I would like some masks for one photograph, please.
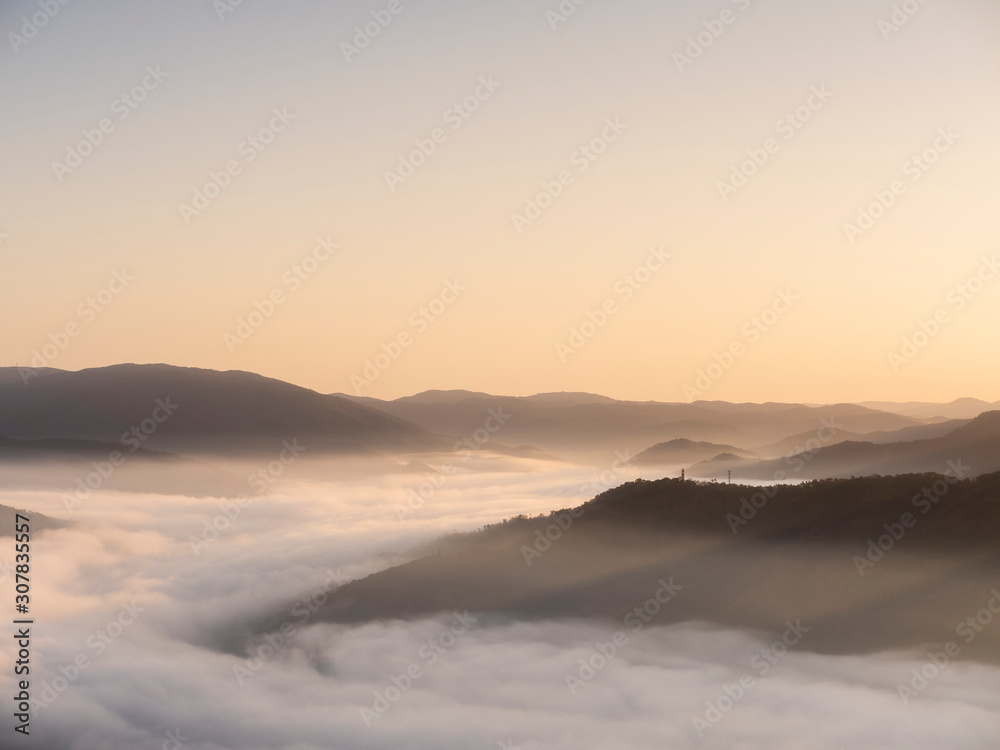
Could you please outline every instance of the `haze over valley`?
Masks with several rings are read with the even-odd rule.
[[[778,713],[805,680],[812,686],[797,711],[822,729],[824,740],[868,748],[888,715],[908,727],[898,740],[944,742],[961,722],[960,747],[984,747],[1000,726],[986,696],[1000,666],[1000,635],[974,620],[977,611],[999,605],[995,545],[999,412],[950,419],[946,403],[917,416],[884,406],[625,402],[589,394],[549,394],[516,398],[464,392],[430,392],[390,402],[322,394],[258,375],[153,365],[121,365],[77,372],[0,369],[0,488],[8,505],[30,509],[36,536],[39,618],[51,624],[36,645],[46,665],[38,742],[47,748],[79,748],[79,715],[108,746],[159,748],[172,718],[196,747],[327,747],[388,748],[406,734],[428,748],[494,747],[510,739],[525,747],[644,747],[653,742],[724,748],[748,734],[770,742],[800,742],[797,728],[775,729]],[[917,719],[899,689],[951,640],[958,649],[933,686],[912,695],[923,707]],[[760,687],[724,716],[711,707],[741,680]],[[835,697],[856,721],[847,727],[820,709]],[[607,707],[611,694],[648,696],[627,709]],[[493,675],[470,697],[464,672]],[[82,653],[88,665],[72,682],[59,679]],[[2,534],[13,534],[13,508],[4,508]],[[673,694],[668,724],[656,695]],[[208,696],[229,694],[240,700],[220,707]],[[149,709],[151,690],[174,696]],[[969,686],[982,683],[981,697],[970,700]],[[81,589],[78,566],[91,571]],[[246,702],[259,706],[248,723]]]
[[[767,0],[519,0],[292,0],[0,1],[0,280],[0,695],[0,750],[997,750],[1000,733],[1000,271],[996,227],[1000,157],[1000,5],[994,0]]]

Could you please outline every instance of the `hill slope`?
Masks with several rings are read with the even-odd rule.
[[[942,417],[952,419],[969,419],[974,418],[987,411],[1000,408],[1000,402],[992,403],[978,399],[965,397],[946,403],[920,402],[891,402],[867,401],[860,404],[874,409],[916,418],[925,419],[938,418]]]
[[[21,508],[15,508],[8,506],[0,505],[0,537],[15,537],[18,513],[29,518],[30,538],[34,539],[40,533],[48,529],[54,529],[68,527],[69,523]],[[13,552],[13,544],[9,547]],[[12,554],[9,559],[14,559]],[[9,540],[5,540],[5,545]],[[4,567],[1,563],[0,567]]]
[[[879,430],[863,434],[842,430],[825,442],[828,445],[845,442],[850,440],[877,443],[903,442],[940,437],[967,423],[969,420],[955,419],[925,424],[916,425],[895,430]],[[800,452],[810,439],[814,437],[814,433],[801,433],[768,445],[752,447],[753,452],[764,458],[776,458]]]
[[[247,372],[226,372],[161,365],[122,365],[71,372],[49,372],[25,385],[21,380],[0,371],[0,435],[22,439],[61,438],[118,442],[134,427],[139,428],[141,447],[183,453],[275,453],[284,441],[297,439],[313,454],[328,452],[429,450],[445,446],[445,441],[415,425],[360,404]]]
[[[731,404],[724,402],[665,403],[616,401],[587,394],[541,394],[529,397],[469,395],[465,392],[434,392],[383,402],[369,397],[347,397],[440,434],[466,436],[482,426],[491,409],[501,409],[511,417],[494,439],[510,444],[532,444],[552,453],[583,456],[609,455],[616,450],[637,451],[644,447],[679,438],[726,444],[742,448],[774,442],[795,434],[821,430],[824,420],[833,420],[839,429],[862,433],[878,430],[894,430],[919,424],[920,420],[849,404],[814,407],[797,404]]]
[[[455,610],[518,618],[597,617],[615,621],[655,595],[665,581],[681,588],[655,619],[662,623],[695,620],[778,633],[788,620],[799,620],[810,630],[801,647],[819,652],[856,653],[954,640],[956,624],[986,605],[993,594],[1000,555],[994,540],[1000,524],[1000,473],[958,482],[927,474],[824,481],[768,489],[676,480],[636,481],[605,493],[580,508],[537,519],[518,518],[474,533],[443,539],[432,554],[340,587],[321,614],[325,620],[343,622],[412,617]],[[1000,661],[1000,629],[982,633],[962,656]]]
[[[969,468],[970,475],[1000,471],[1000,411],[987,412],[937,438],[888,443],[876,443],[864,441],[848,441],[776,460],[746,463],[730,467],[701,464],[691,468],[692,477],[721,478],[729,467],[742,479],[773,479],[781,471],[795,479],[810,479],[878,474],[886,475],[930,471],[944,472],[952,462],[960,461]]]
[[[661,465],[687,465],[697,462],[711,459],[722,454],[730,454],[743,457],[754,455],[729,445],[694,441],[680,438],[652,446],[634,457],[633,462],[638,465],[652,466]]]

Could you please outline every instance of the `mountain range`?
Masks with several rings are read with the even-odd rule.
[[[242,371],[217,371],[161,365],[126,364],[75,372],[45,371],[25,383],[13,367],[0,372],[0,436],[30,440],[53,438],[122,442],[131,446],[181,453],[232,454],[236,453],[273,454],[281,449],[282,441],[298,439],[312,454],[323,453],[444,450],[447,441],[411,423],[347,399],[326,395],[281,381]]]
[[[473,391],[429,391],[393,400],[323,393],[251,373],[153,365],[126,364],[77,371],[0,368],[0,438],[0,462],[36,459],[46,454],[64,457],[126,446],[131,455],[163,461],[163,452],[187,456],[274,456],[286,441],[298,440],[310,456],[446,454],[461,440],[509,456],[544,459],[561,458],[602,466],[617,454],[636,456],[636,465],[686,467],[694,477],[719,478],[731,471],[736,478],[769,480],[791,461],[801,466],[794,479],[945,470],[948,461],[964,459],[976,474],[1000,469],[1000,420],[986,413],[949,420],[947,413],[971,414],[990,403],[964,398],[950,404],[880,404],[903,414],[858,404],[812,405],[789,403],[738,404],[716,401],[681,403],[621,401],[590,393],[547,393],[524,397],[497,396]]]
[[[950,429],[943,435],[933,438],[892,442],[877,442],[853,439],[829,445],[795,451],[783,458],[761,461],[737,457],[725,462],[702,462],[689,468],[690,476],[702,478],[724,478],[730,470],[734,477],[751,480],[836,478],[877,474],[886,475],[932,471],[943,472],[958,464],[965,466],[965,475],[969,476],[1000,471],[1000,411],[990,411]]]
[[[957,399],[948,403],[918,402],[898,402],[870,401],[860,402],[860,405],[879,410],[920,419],[971,419],[987,411],[1000,409],[1000,401],[990,403],[979,399],[965,397]]]
[[[528,397],[489,396],[461,391],[434,391],[389,401],[363,397],[342,396],[440,434],[467,435],[482,427],[490,409],[501,409],[511,417],[495,439],[512,444],[531,444],[558,455],[592,461],[619,451],[635,453],[652,445],[680,438],[738,446],[772,443],[797,433],[816,432],[831,420],[841,430],[863,433],[879,430],[894,430],[922,424],[922,420],[850,404],[823,406],[779,403],[738,404],[714,401],[679,403],[617,401],[590,394],[551,394]]]

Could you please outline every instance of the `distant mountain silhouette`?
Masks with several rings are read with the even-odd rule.
[[[978,399],[965,397],[956,399],[948,403],[918,402],[895,402],[873,401],[860,402],[860,405],[879,410],[922,419],[929,419],[937,417],[952,419],[971,419],[985,412],[1000,408],[1000,401],[992,403]]]
[[[967,423],[967,419],[951,419],[929,424],[916,425],[895,430],[880,430],[862,434],[848,431],[841,431],[824,441],[824,445],[831,445],[847,441],[859,441],[877,443],[903,442],[940,437]],[[798,434],[768,445],[753,447],[752,451],[764,458],[782,457],[802,451],[809,441],[815,437],[814,431]]]
[[[605,403],[603,404],[616,403],[615,399],[602,395],[583,392],[546,392],[523,397],[525,400],[532,401],[559,403],[582,404]]]
[[[249,453],[272,454],[281,449],[282,441],[297,439],[313,455],[331,452],[368,452],[448,449],[449,442],[403,420],[357,403],[251,373],[238,371],[218,371],[162,365],[121,365],[70,372],[49,372],[24,384],[15,367],[0,369],[0,435],[22,439],[60,438],[119,442],[135,426],[142,435],[133,439],[140,447],[182,453]]]
[[[399,401],[409,401],[417,403],[432,404],[451,404],[459,402],[468,398],[485,397],[489,397],[489,394],[464,390],[428,390],[406,397],[402,397]],[[379,402],[377,398],[373,401]]]
[[[501,428],[488,430],[488,444],[503,452],[506,446],[535,446],[518,450],[520,455],[571,457],[602,463],[616,452],[634,453],[651,445],[640,462],[674,463],[669,454],[677,450],[676,463],[695,464],[727,452],[737,456],[783,456],[830,425],[837,427],[824,443],[829,446],[847,437],[872,442],[942,436],[954,423],[926,424],[921,419],[850,404],[815,406],[782,403],[736,404],[718,401],[679,403],[617,401],[600,395],[573,392],[545,393],[527,397],[494,396],[474,391],[429,391],[391,401],[362,397],[328,395],[248,372],[129,364],[71,372],[53,369],[36,370],[25,385],[22,369],[0,367],[0,435],[25,440],[50,438],[120,442],[124,434],[144,421],[156,430],[141,437],[141,448],[178,453],[272,454],[285,439],[305,441],[310,454],[449,451],[457,438],[483,432],[492,414],[504,414]],[[168,398],[181,407],[161,425],[150,421],[159,400]],[[684,455],[676,439],[717,445]],[[924,468],[913,463],[907,470]]]
[[[449,404],[455,404],[471,398],[498,398],[509,399],[515,397],[501,396],[480,392],[457,389],[451,390],[428,390],[413,395],[395,399],[394,403]],[[577,404],[586,403],[615,403],[615,399],[602,395],[583,392],[550,392],[521,397],[517,397],[529,401],[542,401]],[[370,397],[354,396],[342,393],[336,393],[335,395],[365,403],[386,403]]]
[[[66,527],[70,525],[68,522],[62,521],[31,511],[0,505],[0,537],[14,537],[16,532],[16,522],[17,514],[27,515],[29,522],[30,538],[34,538],[38,534],[46,530]],[[9,547],[13,552],[12,542]],[[6,545],[9,540],[4,540]]]
[[[616,450],[636,452],[648,446],[680,438],[735,446],[764,445],[796,434],[821,430],[824,420],[832,420],[841,429],[862,434],[876,430],[892,430],[922,424],[918,419],[878,411],[855,405],[807,406],[799,404],[734,404],[716,401],[673,403],[617,401],[590,394],[540,394],[528,397],[470,395],[465,390],[446,397],[439,392],[387,401],[363,397],[344,396],[442,435],[467,435],[482,427],[490,409],[502,408],[511,417],[493,439],[510,444],[525,443],[559,455],[589,458],[609,456]]]
[[[712,443],[692,441],[684,438],[680,438],[652,446],[643,451],[633,458],[633,462],[638,465],[650,466],[661,465],[689,465],[696,462],[707,460],[722,454],[729,455],[733,457],[753,457],[753,454],[732,446]]]
[[[873,475],[889,475],[933,471],[944,472],[951,462],[961,461],[970,467],[971,476],[1000,470],[1000,411],[987,412],[937,438],[888,443],[877,443],[866,441],[849,441],[800,453],[787,458],[748,463],[744,461],[737,467],[701,464],[690,467],[692,477],[719,478],[725,475],[725,470],[732,469],[735,478],[765,480],[774,479],[777,472],[785,472],[791,479],[813,479]]]
[[[32,368],[10,367],[0,367],[0,385],[11,383],[15,383],[24,384],[38,378],[52,374],[61,373],[66,371],[54,368]]]

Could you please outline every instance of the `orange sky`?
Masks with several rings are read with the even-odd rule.
[[[790,0],[683,3],[588,1],[564,19],[546,14],[560,3],[407,3],[362,3],[243,4],[220,19],[208,0],[149,7],[116,1],[65,6],[29,39],[23,16],[38,9],[31,3],[4,4],[0,17],[4,37],[0,261],[4,282],[0,339],[7,364],[43,364],[69,369],[132,361],[252,370],[324,391],[395,397],[430,388],[464,388],[511,394],[580,389],[625,398],[679,401],[691,396],[739,401],[998,398],[1000,283],[995,274],[1000,70],[1000,8],[985,0],[927,3],[899,24],[890,2],[796,3]],[[363,48],[354,29],[368,21],[380,28]]]

